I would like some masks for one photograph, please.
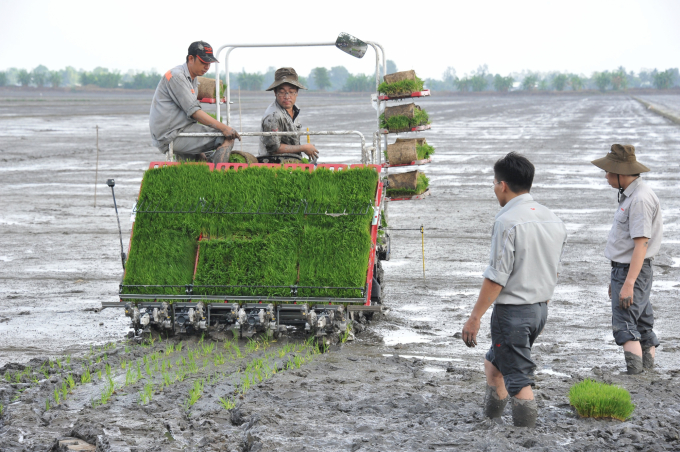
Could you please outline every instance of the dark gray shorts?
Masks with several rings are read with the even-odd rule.
[[[633,304],[627,310],[619,307],[619,294],[627,276],[629,267],[611,267],[611,290],[612,324],[613,335],[617,344],[622,345],[629,341],[639,341],[643,348],[659,345],[659,341],[653,330],[654,318],[652,306],[649,300],[652,286],[653,273],[650,261],[645,261],[637,278],[634,287]]]
[[[494,305],[491,318],[491,333],[492,345],[485,358],[494,365],[503,375],[506,388],[510,396],[514,396],[524,387],[534,385],[533,372],[536,366],[531,357],[531,348],[535,340],[542,331],[546,323],[548,310],[546,302],[527,305]]]

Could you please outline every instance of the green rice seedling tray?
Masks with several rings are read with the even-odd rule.
[[[206,301],[263,300],[284,302],[336,300],[342,302],[369,304],[382,188],[379,178],[380,167],[359,165],[257,164],[232,163],[210,164],[181,164],[174,162],[153,162],[144,176],[136,206],[128,259],[120,293],[121,301],[143,300],[168,301],[202,300]]]

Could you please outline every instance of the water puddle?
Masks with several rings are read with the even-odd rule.
[[[572,378],[570,375],[552,370],[551,368],[544,368],[537,372],[537,373],[541,374],[545,374],[555,376],[568,378]]]
[[[380,334],[382,334],[385,345],[389,346],[398,344],[421,343],[427,343],[432,341],[432,339],[426,338],[415,332],[410,330],[402,329],[392,331],[379,331]]]
[[[423,371],[427,372],[434,373],[446,372],[446,369],[440,367],[430,366],[425,366],[423,369]]]

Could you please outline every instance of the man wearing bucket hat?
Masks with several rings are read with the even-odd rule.
[[[616,343],[623,347],[628,374],[637,374],[654,367],[655,348],[659,346],[659,341],[653,330],[654,316],[649,298],[653,279],[651,262],[660,249],[663,231],[661,210],[658,198],[652,190],[640,177],[641,173],[651,171],[636,160],[635,149],[632,145],[613,144],[609,153],[604,157],[591,162],[605,171],[605,177],[610,185],[618,191],[618,206],[604,252],[605,256],[611,261],[611,282],[609,288],[612,310],[612,328]]]
[[[198,86],[198,77],[207,74],[211,63],[219,62],[213,55],[212,47],[206,42],[198,41],[192,43],[189,47],[185,63],[167,71],[160,81],[153,98],[150,113],[150,129],[154,146],[164,153],[168,152],[170,143],[173,142],[173,151],[180,160],[209,160],[215,163],[225,162],[236,138],[240,139],[239,134],[232,128],[216,120],[203,111],[197,98]],[[224,137],[177,137],[181,133],[212,133],[216,131],[221,132]]]
[[[276,69],[275,80],[266,91],[274,91],[275,100],[265,111],[261,124],[261,132],[299,132],[302,127],[298,119],[300,111],[296,104],[298,89],[306,89],[299,81],[296,71],[289,67]],[[299,154],[304,153],[314,160],[318,157],[318,152],[314,145],[310,144],[300,145],[299,136],[263,136],[260,141],[259,156],[282,154]]]

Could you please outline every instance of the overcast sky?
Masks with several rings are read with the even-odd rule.
[[[459,76],[487,63],[490,72],[504,74],[523,71],[566,71],[584,74],[623,66],[636,72],[643,68],[665,69],[680,66],[680,1],[668,0],[506,1],[353,1],[241,1],[196,2],[167,0],[155,2],[143,0],[94,1],[0,0],[0,71],[12,67],[31,69],[40,64],[55,69],[71,66],[88,70],[100,66],[123,71],[156,69],[161,73],[183,62],[189,44],[196,40],[205,40],[216,48],[226,44],[300,42],[333,42],[340,31],[383,44],[388,59],[393,59],[400,70],[415,69],[421,77],[439,78],[448,66],[454,67]],[[264,71],[270,66],[293,66],[304,76],[314,67],[343,65],[353,72],[373,72],[374,56],[371,49],[361,61],[330,47],[312,49],[235,49],[230,59],[230,71]],[[218,20],[213,10],[221,11]]]

